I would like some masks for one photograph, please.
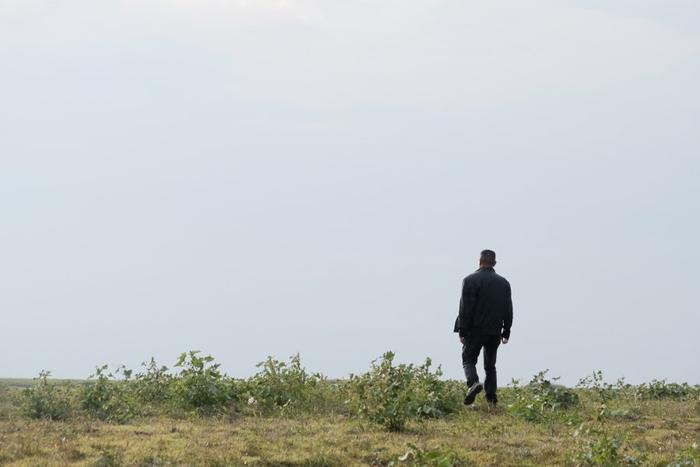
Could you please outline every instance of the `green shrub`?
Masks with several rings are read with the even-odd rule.
[[[62,420],[68,419],[73,415],[74,403],[74,399],[71,392],[72,388],[69,384],[61,384],[48,382],[48,378],[51,372],[45,371],[41,371],[36,384],[23,390],[23,411],[26,416],[33,419]]]
[[[601,404],[606,404],[616,396],[616,387],[609,383],[604,382],[602,371],[598,370],[578,381],[577,388],[586,389],[593,392],[598,398]],[[620,379],[617,384],[618,389],[619,388],[624,386],[624,380]]]
[[[430,371],[431,361],[428,357],[422,366],[402,364],[397,366],[393,365],[394,352],[387,352],[378,360],[373,361],[371,371],[359,376],[352,376],[348,384],[349,404],[354,413],[379,424],[391,431],[402,431],[409,419],[437,417],[455,410],[459,406],[455,399],[454,386],[439,380],[442,373],[439,367],[434,373]]]
[[[121,367],[113,373],[109,373],[107,364],[96,368],[96,372],[89,377],[90,381],[83,387],[81,398],[82,408],[90,415],[102,420],[119,423],[124,423],[134,418],[136,405],[125,381],[116,381],[116,377],[120,372],[127,380],[132,372]]]
[[[686,400],[698,397],[700,396],[700,386],[691,386],[686,383],[679,384],[677,383],[667,383],[666,380],[653,380],[648,383],[643,383],[633,388],[634,398],[642,400],[673,399],[674,400]]]
[[[456,413],[464,407],[463,401],[466,394],[466,383],[462,381],[450,380],[438,380],[436,391],[439,395],[437,405],[438,410],[435,416],[441,416]],[[441,375],[442,371],[438,368],[434,375]]]
[[[514,400],[508,407],[509,411],[515,415],[528,421],[537,422],[547,419],[549,415],[556,411],[573,407],[579,404],[579,399],[578,395],[565,387],[553,383],[544,377],[548,370],[544,370],[536,374],[526,387],[521,387],[516,379],[512,381],[512,389]],[[551,378],[556,382],[559,378]]]
[[[541,421],[544,417],[541,404],[534,400],[532,395],[527,390],[521,386],[519,380],[513,378],[511,385],[511,389],[513,400],[507,407],[512,414],[527,421],[536,422]]]
[[[577,466],[604,466],[608,467],[619,466],[638,466],[643,465],[645,459],[644,455],[639,456],[632,453],[624,441],[615,436],[610,436],[604,428],[588,427],[582,425],[574,433],[574,437],[580,441],[580,446],[578,450],[571,458],[572,463]]]
[[[267,411],[279,409],[286,411],[303,408],[312,410],[323,401],[326,390],[330,388],[324,376],[319,373],[310,374],[302,367],[299,354],[290,357],[289,364],[270,357],[256,366],[262,369],[246,382],[249,405],[255,406],[256,410]]]
[[[187,410],[194,410],[202,414],[213,414],[221,411],[237,399],[237,388],[235,382],[221,373],[219,369],[220,364],[214,363],[214,358],[210,355],[199,357],[199,351],[189,351],[181,354],[175,365],[180,371],[172,383],[172,387],[176,405]]]
[[[548,370],[544,370],[535,375],[528,385],[536,400],[540,401],[543,407],[551,410],[564,409],[570,408],[578,405],[579,401],[578,395],[567,388],[553,383],[557,381],[559,377],[552,378],[552,381],[544,378]]]
[[[419,366],[410,366],[413,370],[413,378],[410,386],[412,403],[411,404],[412,411],[418,418],[439,418],[457,411],[463,407],[463,401],[466,387],[463,383],[456,381],[447,381],[439,379],[443,374],[439,365],[434,372],[429,371],[432,364],[431,358],[426,358],[424,364]]]
[[[136,374],[131,382],[132,389],[136,398],[142,403],[153,405],[164,405],[169,401],[172,395],[172,384],[174,380],[173,376],[169,374],[167,366],[158,366],[152,357],[149,363],[142,362],[143,371]]]

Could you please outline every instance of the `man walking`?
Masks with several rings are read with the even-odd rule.
[[[483,250],[480,256],[479,269],[465,278],[463,282],[458,318],[455,323],[454,332],[459,332],[460,341],[463,345],[462,358],[468,389],[464,402],[467,406],[472,404],[478,394],[485,388],[487,402],[497,404],[496,354],[500,343],[506,344],[509,340],[513,316],[510,284],[506,279],[495,272],[496,258],[495,251]],[[477,360],[482,348],[484,349],[484,358],[485,381],[483,386],[480,382],[476,369]]]

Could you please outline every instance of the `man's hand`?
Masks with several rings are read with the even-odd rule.
[[[507,344],[509,340],[508,338],[502,337],[501,341],[502,341],[503,344]]]
[[[466,338],[462,336],[459,337],[459,338],[462,345],[466,345]]]

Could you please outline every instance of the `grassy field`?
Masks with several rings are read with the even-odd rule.
[[[424,368],[389,364],[376,365],[362,379],[332,382],[311,376],[293,363],[285,367],[278,362],[248,380],[233,381],[215,372],[206,374],[207,365],[203,365],[193,381],[185,370],[156,382],[145,373],[127,381],[105,376],[87,382],[5,381],[0,386],[0,465],[97,465],[267,465],[346,466],[358,465],[399,466],[644,465],[681,467],[700,464],[700,388],[656,382],[639,386],[604,384],[599,376],[574,389],[558,386],[539,374],[527,385],[501,388],[499,407],[491,407],[481,398],[471,407],[461,405],[462,384],[440,380]],[[203,389],[207,395],[222,382],[237,397],[202,399],[197,391]],[[404,414],[404,424],[395,424],[397,414]],[[198,406],[191,405],[193,395],[197,395]],[[127,417],[124,407],[132,407]]]
[[[576,465],[573,456],[592,452],[584,439],[576,436],[578,426],[553,422],[533,424],[513,417],[503,407],[493,410],[481,403],[450,418],[411,424],[404,432],[395,433],[341,415],[316,417],[247,417],[174,419],[170,418],[143,418],[124,424],[113,424],[88,419],[65,422],[14,419],[0,421],[0,464],[5,465],[338,465],[389,465],[392,461],[397,465],[508,465]],[[694,403],[654,402],[635,406],[634,414],[610,420],[607,428],[612,435],[626,442],[621,453],[636,458],[639,465],[694,465],[700,458],[700,451],[692,446],[700,440],[700,416]],[[411,451],[413,445],[418,456],[409,455],[404,461],[398,460]]]

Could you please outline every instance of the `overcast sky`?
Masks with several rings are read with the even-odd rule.
[[[511,343],[499,349],[499,384],[546,369],[570,385],[599,368],[612,380],[624,375],[631,383],[663,378],[700,384],[698,285],[700,222],[700,4],[694,0],[469,1],[459,0],[71,0],[0,0],[0,355],[0,377],[30,377],[47,368],[60,377],[87,377],[98,363],[136,365],[152,356],[170,366],[182,350],[199,349],[216,357],[230,375],[247,377],[268,354],[283,359],[299,351],[306,368],[337,378],[365,370],[384,350],[395,350],[399,361],[420,363],[428,355],[452,378],[462,378],[460,344],[452,331],[463,277],[475,269],[480,249],[495,249],[499,262],[496,269],[513,284],[514,320]]]

